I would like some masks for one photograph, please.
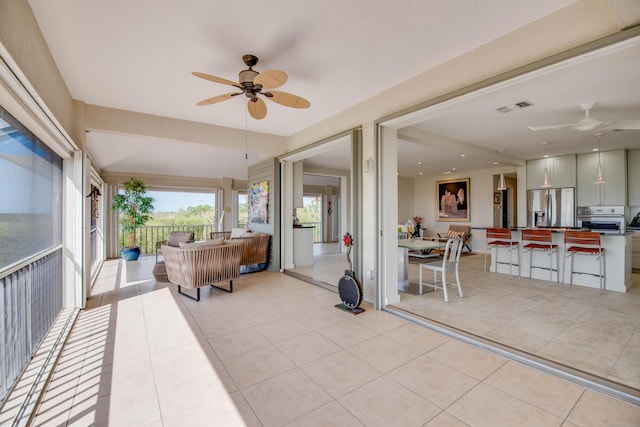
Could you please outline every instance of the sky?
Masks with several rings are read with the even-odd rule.
[[[155,199],[154,204],[156,212],[176,212],[180,210],[201,205],[206,205],[215,206],[215,193],[203,193],[181,192],[155,191],[147,191],[147,195]]]

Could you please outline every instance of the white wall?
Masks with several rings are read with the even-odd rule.
[[[415,192],[415,182],[414,178],[402,177],[398,177],[398,220],[399,224],[404,224],[409,219],[416,215],[420,214],[416,212],[415,205],[415,199],[418,197]]]
[[[433,234],[447,231],[450,224],[467,224],[473,227],[493,227],[494,215],[493,195],[495,190],[494,181],[494,175],[499,174],[503,169],[505,173],[515,172],[515,169],[490,168],[444,176],[440,174],[421,177],[415,179],[415,190],[414,194],[416,214],[424,217],[423,226],[427,228],[427,234]],[[470,222],[451,222],[437,221],[438,200],[436,196],[435,181],[465,178],[470,178],[468,194],[470,217]]]

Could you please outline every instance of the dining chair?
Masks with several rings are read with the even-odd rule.
[[[446,272],[451,271],[455,272],[456,280],[459,296],[463,299],[463,294],[460,282],[459,271],[459,262],[462,249],[464,245],[464,240],[460,237],[449,239],[446,244],[444,254],[441,262],[437,262],[420,264],[419,277],[419,291],[422,295],[422,287],[425,286],[433,287],[435,292],[438,288],[438,272],[441,272],[441,281],[445,302],[449,302],[448,295],[447,286],[454,286],[454,283],[447,283],[446,278]],[[432,270],[434,273],[434,280],[432,284],[427,283],[423,283],[423,270]]]
[[[497,264],[507,264],[506,262],[498,261],[498,250],[501,248],[507,248],[509,252],[509,266],[510,264],[509,276],[511,279],[512,275],[513,260],[512,253],[515,250],[517,254],[518,260],[517,266],[520,267],[520,263],[519,242],[512,239],[512,231],[508,228],[487,228],[486,230],[487,248],[484,260],[484,274],[486,274],[487,256],[495,247],[495,256],[496,272],[497,270]]]
[[[557,281],[559,284],[559,258],[558,245],[552,243],[552,233],[550,229],[524,229],[521,234],[522,254],[529,253],[529,278],[531,278],[532,269],[535,268],[549,270],[550,273],[549,280],[552,281],[552,277],[554,270],[557,274]],[[536,251],[547,254],[549,257],[549,267],[537,266],[532,265],[532,255],[534,251]],[[553,268],[553,253],[556,253],[556,269]],[[522,268],[520,268],[519,277],[521,276]]]
[[[569,284],[572,285],[572,279],[574,274],[585,274],[599,277],[600,283],[600,290],[602,294],[606,288],[605,277],[605,251],[601,244],[600,233],[588,231],[571,231],[567,230],[564,234],[565,251],[566,255],[563,259],[563,271],[565,271],[564,267],[567,257],[571,257],[570,270],[570,280]],[[574,272],[574,255],[586,255],[594,257],[599,263],[599,274],[583,272]]]

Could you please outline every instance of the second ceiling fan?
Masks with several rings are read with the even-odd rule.
[[[580,103],[580,108],[585,112],[585,116],[582,119],[575,123],[537,126],[528,126],[528,128],[535,131],[544,130],[566,128],[571,128],[580,131],[590,131],[596,129],[631,130],[636,130],[640,129],[640,120],[601,121],[589,115],[589,111],[595,106],[595,102]]]
[[[239,72],[239,82],[234,82],[223,78],[208,74],[199,72],[193,72],[192,74],[203,79],[235,87],[241,92],[232,92],[205,99],[196,104],[200,106],[218,103],[239,95],[245,95],[247,99],[247,108],[252,117],[259,120],[264,118],[267,113],[267,108],[265,102],[260,96],[264,96],[272,101],[285,106],[293,108],[306,108],[310,107],[310,102],[299,96],[286,92],[271,90],[281,86],[287,81],[288,77],[284,71],[278,70],[270,70],[260,73],[251,68],[256,65],[258,61],[257,57],[251,54],[243,55],[243,61],[249,68]]]

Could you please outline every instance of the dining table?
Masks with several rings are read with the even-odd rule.
[[[408,268],[410,256],[415,256],[419,258],[429,258],[439,256],[439,252],[435,251],[437,249],[442,249],[446,247],[446,242],[441,242],[437,240],[431,240],[428,238],[423,239],[419,238],[413,238],[409,239],[398,239],[398,290],[402,292],[418,295],[419,284],[409,282],[409,275]]]

